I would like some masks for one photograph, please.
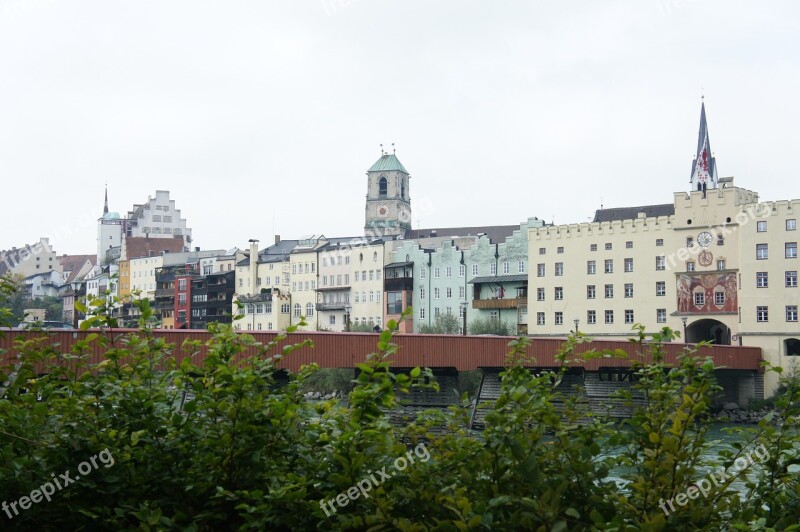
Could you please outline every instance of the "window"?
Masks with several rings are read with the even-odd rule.
[[[689,248],[693,247],[694,243],[693,238],[691,237],[687,237],[686,240],[686,247]]]
[[[294,308],[294,317],[297,318],[301,317],[302,312],[302,308],[300,304],[299,303],[295,303]]]
[[[633,324],[634,322],[634,311],[631,309],[626,309],[624,312],[624,322],[627,324]]]
[[[329,314],[329,325],[335,325],[336,323],[336,316],[335,314],[331,314],[330,316]]]
[[[665,296],[666,294],[665,282],[663,281],[657,281],[656,284],[656,296]]]
[[[424,279],[423,280],[427,278],[427,268],[423,267],[421,268],[420,269],[420,279]],[[366,277],[362,277],[364,281],[365,279],[366,281]],[[475,272],[472,274],[476,274]]]
[[[436,278],[440,278],[440,269],[439,267],[435,267],[433,273],[434,273],[433,277]]]
[[[179,280],[179,291],[184,291],[186,290],[187,282],[186,278],[182,278],[180,279]]]
[[[605,243],[605,250],[612,250],[612,243]]]
[[[452,298],[452,288],[450,287],[446,287],[446,298]]]
[[[595,285],[587,285],[587,299],[595,299],[596,297],[596,289]]]
[[[590,324],[596,324],[596,312],[593,310],[588,310],[587,313],[587,323]]]
[[[785,223],[785,227],[787,231],[792,231],[796,230],[796,219],[787,219]]]
[[[555,264],[555,275],[558,276],[563,276],[564,267],[562,262],[558,262],[556,263]]]
[[[632,298],[634,293],[633,284],[631,283],[626,283],[624,286],[624,297],[628,298]]]
[[[387,314],[401,314],[403,309],[402,308],[402,292],[387,292]]]
[[[656,239],[656,246],[658,246],[659,247],[664,245],[664,240],[659,238],[660,239]]]
[[[587,274],[595,274],[596,272],[596,265],[594,260],[589,260],[591,261],[587,261]]]
[[[290,312],[290,305],[289,303],[285,303],[281,305],[281,313],[285,314],[289,314]]]
[[[545,299],[545,288],[539,287],[541,288],[537,288],[537,301],[544,301]]]
[[[540,277],[544,277],[545,275],[545,264],[540,264],[537,264],[537,276]]]
[[[563,312],[560,311],[556,311],[554,317],[554,321],[555,325],[563,325]]]
[[[543,312],[537,312],[537,325],[541,325],[539,326],[545,325],[545,313]]]
[[[633,247],[633,241],[626,241],[626,249],[632,249]]]
[[[613,288],[613,284],[606,284],[604,288],[605,298],[613,298],[613,294],[614,292]]]
[[[388,183],[386,178],[384,177],[380,177],[379,182],[379,192],[378,190],[379,196],[386,196],[388,191]]]
[[[477,264],[473,264],[472,267],[472,274],[473,276],[477,276],[478,274],[478,266]]]
[[[497,267],[496,263],[491,263],[490,266],[490,275],[496,275],[497,271]]]
[[[185,293],[181,293],[180,295],[179,293],[179,305],[185,305],[187,301],[187,297]]]
[[[606,274],[613,273],[613,259],[606,259],[605,262],[604,271]]]
[[[309,317],[313,316],[314,312],[314,308],[312,303],[307,303],[306,308],[306,316]]]
[[[785,287],[797,287],[797,271],[785,271]]]
[[[504,261],[503,264],[503,274],[510,274],[510,264],[508,261]]]
[[[459,298],[462,300],[466,299],[466,288],[463,286],[459,286]]]
[[[425,289],[424,287],[420,287],[419,294],[419,300],[421,301],[425,300],[425,293],[426,295]],[[356,301],[357,303],[357,300]]]
[[[590,251],[597,251],[597,244],[591,244],[590,247]]]
[[[696,306],[703,306],[705,303],[705,294],[702,292],[698,292],[694,293],[694,302]]]
[[[633,258],[625,258],[624,261],[624,272],[628,273],[629,272],[633,272]]]
[[[757,260],[763,260],[768,258],[768,246],[766,243],[756,244],[756,256]]]
[[[555,300],[563,300],[563,287],[555,287],[555,294],[554,296]]]
[[[715,291],[714,295],[714,299],[715,305],[720,306],[724,306],[725,302],[725,293],[722,291]]]
[[[787,305],[786,308],[786,322],[798,322],[798,305]]]
[[[785,245],[785,258],[797,258],[797,242],[787,242]]]
[[[725,240],[724,235],[721,233],[720,232],[717,236],[717,245],[720,246],[724,246]]]
[[[447,266],[446,269],[446,278],[452,278],[452,266]]]
[[[756,284],[757,288],[768,288],[768,272],[756,272]]]
[[[523,261],[518,261],[518,273],[524,273],[525,271],[525,262]]]
[[[558,248],[557,246],[557,253],[559,254],[563,254],[564,252],[564,248],[563,246],[559,246]]]
[[[538,250],[539,255],[545,255],[546,253],[546,248],[542,247],[541,246]]]
[[[419,312],[419,318],[421,319],[425,319],[425,309],[424,307],[420,307]]]
[[[608,324],[613,324],[614,322],[614,315],[613,310],[605,310],[605,323]]]
[[[666,323],[667,314],[666,309],[657,309],[657,323]]]
[[[666,261],[665,256],[656,256],[656,267],[655,267],[657,271],[662,271],[666,269]]]
[[[438,287],[434,287],[434,299],[436,300],[440,299],[440,288]]]
[[[721,271],[726,269],[726,260],[724,259],[718,259],[717,262],[717,270]]]
[[[756,308],[757,322],[768,322],[768,307],[766,306],[757,306]]]
[[[466,271],[466,266],[462,264],[459,267],[459,277],[461,278],[465,277]]]
[[[757,232],[766,232],[767,230],[767,221],[757,221]]]
[[[686,271],[690,272],[695,271],[695,262],[693,261],[687,261],[686,264]]]

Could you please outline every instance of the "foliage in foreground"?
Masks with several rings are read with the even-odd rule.
[[[800,402],[797,379],[785,378],[785,395],[776,400],[776,411],[786,422],[778,426],[766,420],[746,434],[740,449],[722,452],[721,459],[727,467],[754,445],[764,444],[771,456],[761,468],[753,467],[744,500],[726,484],[666,516],[658,502],[685,492],[705,474],[709,403],[717,392],[711,363],[687,351],[672,369],[665,367],[662,343],[672,341],[674,333],[666,328],[648,343],[640,329],[637,392],[648,399],[624,425],[591,414],[578,395],[564,395],[564,379],[572,362],[613,353],[576,355],[583,338],[569,338],[558,356],[560,369],[535,373],[525,368],[527,338],[512,341],[499,399],[487,406],[484,432],[474,435],[466,429],[469,412],[467,404],[445,414],[428,412],[406,427],[394,428],[386,415],[412,387],[433,386],[430,371],[415,369],[408,374],[392,373],[390,363],[396,349],[390,329],[376,336],[378,348],[358,370],[346,409],[337,400],[309,403],[303,397],[304,386],[313,381],[317,367],[306,367],[283,385],[275,379],[275,364],[295,349],[284,335],[269,345],[258,345],[250,335],[235,332],[228,326],[213,326],[205,357],[172,362],[171,348],[145,328],[125,340],[99,332],[80,342],[71,354],[62,354],[36,340],[17,342],[19,357],[0,379],[10,379],[5,399],[0,400],[0,501],[14,501],[107,448],[115,465],[101,467],[12,519],[0,512],[3,529],[148,529],[221,530],[244,529],[473,530],[708,529],[785,529],[794,525],[800,510],[797,464],[800,444],[796,431]],[[346,504],[324,505],[319,501],[333,501],[370,477],[381,479],[366,496],[344,497]],[[395,461],[422,446],[429,452],[429,460],[418,459],[400,471]],[[88,355],[96,345],[106,353],[102,363],[89,365]],[[151,313],[146,302],[139,302],[143,325]],[[49,366],[51,374],[38,376],[34,364]],[[611,473],[614,467],[627,486],[619,488]],[[257,357],[244,356],[246,349],[256,349]],[[612,445],[622,450],[614,456],[607,452]],[[430,429],[445,424],[445,435]]]

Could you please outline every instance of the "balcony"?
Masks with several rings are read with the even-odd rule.
[[[232,303],[224,299],[210,299],[206,301],[206,307],[210,309],[217,309],[221,308],[231,310]]]
[[[345,310],[347,303],[343,302],[330,302],[326,303],[316,303],[316,311],[341,311]]]
[[[413,282],[413,277],[400,277],[396,278],[384,278],[384,289],[386,292],[401,291],[412,291],[414,283]]]
[[[477,309],[516,309],[521,306],[527,306],[527,297],[521,297],[517,298],[504,298],[486,299],[472,300],[472,308]]]
[[[238,301],[242,303],[255,303],[270,302],[273,300],[272,293],[268,292],[247,296],[239,296]]]
[[[174,288],[161,288],[155,290],[155,297],[157,298],[172,297],[174,296]]]

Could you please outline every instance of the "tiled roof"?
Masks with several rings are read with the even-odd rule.
[[[674,214],[674,204],[664,204],[617,208],[603,209],[597,209],[593,222],[601,222],[632,219],[637,219],[640,213],[644,213],[647,218],[654,217],[669,216]]]
[[[184,241],[182,236],[175,236],[171,238],[135,237],[127,237],[125,242],[127,259],[138,258],[152,256],[158,256],[165,252],[173,253],[182,252],[184,249]]]
[[[81,270],[89,261],[90,265],[90,270],[96,263],[96,255],[62,255],[59,259],[63,273],[70,273],[65,281],[65,284],[72,283],[81,272]]]
[[[455,236],[459,237],[466,236],[476,236],[483,233],[494,243],[499,243],[504,241],[513,234],[513,232],[520,229],[520,224],[515,225],[497,226],[482,226],[462,227],[440,228],[415,229],[407,231],[404,238],[407,240],[413,240],[432,237],[445,237]]]
[[[409,174],[394,154],[384,154],[369,168],[368,172],[393,171],[397,170],[407,174]]]

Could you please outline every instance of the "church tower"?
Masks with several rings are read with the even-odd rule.
[[[718,178],[716,162],[710,147],[710,143],[705,112],[704,103],[701,103],[701,114],[697,150],[695,158],[692,164],[691,183],[691,191],[701,191],[705,195],[706,190],[717,188]]]
[[[382,150],[381,157],[367,170],[368,182],[368,190],[366,198],[365,223],[365,233],[377,236],[404,236],[411,228],[411,212],[409,182],[410,176],[398,159],[393,151],[392,155]]]

